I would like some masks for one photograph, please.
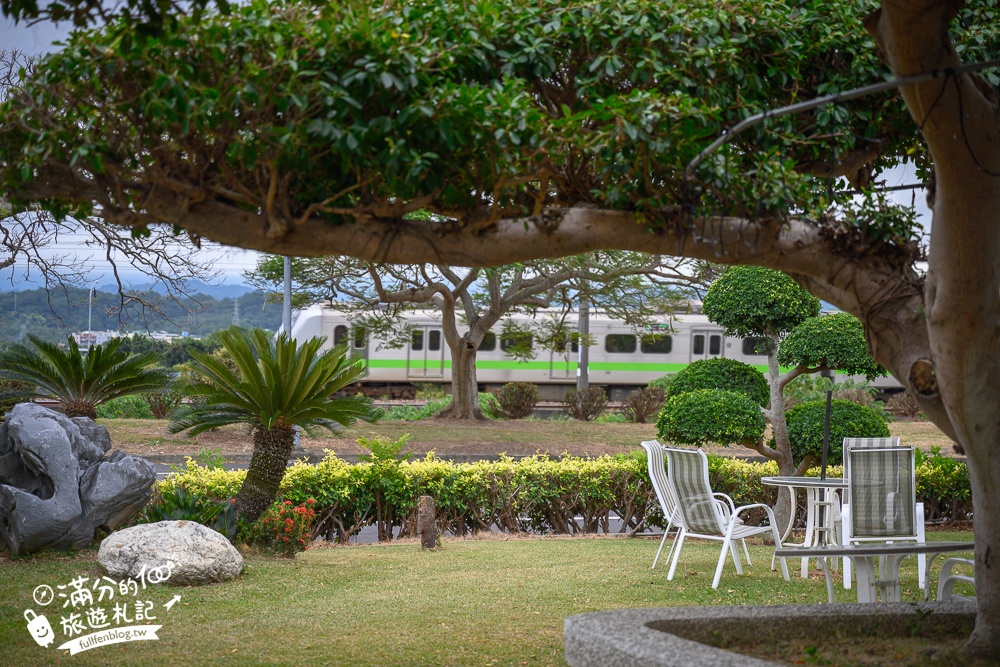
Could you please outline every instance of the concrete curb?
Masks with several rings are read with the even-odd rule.
[[[856,636],[877,633],[892,636],[905,634],[912,625],[932,613],[927,622],[944,633],[970,633],[975,621],[976,605],[968,602],[952,603],[920,603],[779,605],[734,607],[722,606],[671,608],[653,608],[596,612],[568,617],[564,623],[564,658],[572,667],[773,667],[776,663],[742,655],[700,642],[735,643],[750,640],[794,639],[799,637]]]

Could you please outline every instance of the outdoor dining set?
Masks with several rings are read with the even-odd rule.
[[[723,543],[711,587],[718,588],[726,560],[731,555],[738,575],[743,573],[739,545],[749,566],[750,558],[745,538],[763,534],[775,542],[771,570],[779,562],[785,581],[790,581],[786,558],[802,558],[801,577],[808,577],[809,560],[815,559],[824,571],[829,603],[835,601],[832,574],[842,560],[844,588],[852,587],[852,570],[856,570],[857,602],[894,601],[900,601],[899,567],[903,559],[914,554],[918,560],[918,582],[927,600],[930,567],[938,554],[972,551],[973,542],[926,542],[923,505],[916,500],[915,447],[900,445],[899,438],[845,438],[843,442],[844,478],[827,478],[824,469],[820,477],[762,477],[762,484],[788,488],[793,499],[788,525],[780,532],[772,509],[763,503],[738,506],[725,494],[712,492],[707,457],[702,450],[667,447],[655,440],[641,443],[647,454],[649,475],[667,525],[652,565],[654,569],[672,529],[677,533],[667,556],[669,563],[668,581],[673,579],[686,537],[716,540]],[[938,578],[937,600],[966,599],[953,593],[955,582],[972,582],[972,576],[955,572],[955,566],[971,566],[973,562],[963,558],[947,558],[942,565]],[[795,496],[801,489],[806,495],[806,512],[803,542],[792,545],[786,543],[796,523]],[[749,525],[743,521],[750,509],[766,515],[768,525]]]

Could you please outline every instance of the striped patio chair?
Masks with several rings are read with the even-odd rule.
[[[913,447],[885,447],[881,448],[850,448],[845,450],[845,471],[850,501],[845,507],[842,517],[844,524],[844,541],[846,545],[868,542],[925,542],[922,503],[916,503],[915,468],[915,451]],[[926,556],[918,556],[919,587],[924,590],[926,583]],[[845,564],[845,588],[850,588],[851,569],[849,564]]]
[[[842,444],[842,450],[846,455],[846,450],[857,448],[874,449],[891,448],[900,446],[900,437],[878,438],[850,438],[844,437]]]
[[[647,454],[648,473],[656,496],[664,516],[668,522],[651,568],[654,569],[671,529],[676,527],[679,533],[679,527],[677,514],[679,510],[669,487],[664,460],[664,446],[656,440],[640,442]],[[667,556],[668,563],[676,544],[676,540]]]
[[[664,448],[667,456],[669,488],[677,503],[680,531],[673,548],[673,556],[667,579],[672,581],[685,538],[689,536],[722,542],[722,548],[711,588],[718,588],[727,553],[731,552],[738,575],[743,573],[738,551],[733,541],[760,534],[771,534],[777,548],[781,546],[781,540],[771,508],[763,504],[753,504],[737,507],[729,500],[728,504],[718,499],[710,488],[707,457],[702,450]],[[747,526],[740,521],[739,514],[751,508],[764,508],[769,521],[769,526]],[[790,581],[785,558],[779,558],[784,580]],[[747,564],[751,564],[744,542]]]

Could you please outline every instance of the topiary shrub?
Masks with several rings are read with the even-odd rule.
[[[818,315],[821,301],[801,287],[785,274],[773,269],[755,266],[731,266],[712,284],[703,301],[703,313],[712,321],[726,328],[726,334],[740,338],[779,335],[794,328],[807,318]]]
[[[633,423],[648,423],[649,419],[661,409],[665,398],[665,393],[663,389],[658,387],[648,387],[631,392],[627,395],[621,408],[621,412],[627,421]]]
[[[766,425],[760,406],[746,394],[716,389],[698,389],[667,398],[657,421],[657,431],[659,439],[679,444],[700,445],[711,442],[721,445],[730,445],[734,444],[748,446],[762,440]]]
[[[846,437],[890,437],[890,431],[880,411],[874,408],[857,404],[846,400],[832,400],[828,463],[833,464],[842,464],[842,440]],[[786,413],[786,419],[794,460],[799,463],[806,455],[813,455],[818,462],[822,454],[825,418],[825,401],[813,401],[799,404]]]
[[[747,396],[759,406],[767,406],[769,402],[769,389],[763,374],[751,365],[732,359],[717,358],[706,360],[696,361],[674,376],[669,388],[668,398],[696,390],[714,389],[737,392]]]
[[[582,421],[593,421],[606,409],[609,401],[604,389],[600,387],[590,387],[580,392],[573,390],[566,394],[563,401],[567,413],[575,419]]]
[[[505,385],[495,393],[499,406],[500,415],[508,419],[522,419],[532,414],[539,399],[539,392],[536,384],[524,382],[512,382]]]
[[[851,314],[842,312],[807,319],[790,331],[781,343],[777,355],[778,363],[783,366],[805,365],[812,368],[823,367],[842,370],[851,375],[863,375],[870,381],[885,375],[886,371],[869,356],[862,323]]]

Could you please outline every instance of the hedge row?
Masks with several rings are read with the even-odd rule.
[[[298,505],[314,498],[313,536],[344,542],[367,525],[376,525],[381,540],[392,539],[394,527],[403,536],[415,535],[417,498],[421,495],[433,495],[442,531],[461,536],[495,528],[505,532],[578,533],[608,531],[612,512],[624,521],[619,532],[628,533],[650,526],[663,529],[665,522],[648,479],[645,452],[595,458],[535,456],[517,461],[505,457],[498,461],[457,464],[429,456],[421,460],[350,464],[331,454],[316,465],[300,463],[290,467],[282,485],[281,497]],[[971,516],[970,486],[965,464],[937,455],[921,457],[917,467],[917,491],[930,520],[965,520]],[[709,456],[712,489],[729,494],[737,505],[776,502],[776,488],[762,485],[761,477],[778,474],[776,464]],[[225,500],[235,495],[246,472],[203,467],[190,460],[186,468],[159,483],[159,495],[169,495],[181,487],[188,495],[209,500]],[[841,475],[841,467],[830,467],[829,476]]]

